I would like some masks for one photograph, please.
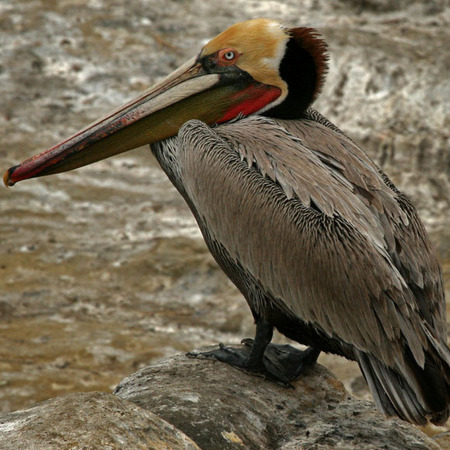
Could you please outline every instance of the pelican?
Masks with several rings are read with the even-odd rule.
[[[206,44],[199,53],[153,88],[52,148],[9,169],[3,177],[7,187],[25,179],[67,171],[149,143],[152,152],[193,213],[207,245],[215,260],[244,296],[252,312],[256,326],[255,340],[244,340],[245,346],[233,348],[222,346],[203,355],[288,385],[315,364],[320,352],[330,352],[357,361],[381,412],[417,424],[445,424],[449,415],[450,383],[450,353],[446,343],[446,310],[441,270],[424,228],[413,205],[351,138],[311,107],[323,85],[327,69],[326,44],[313,28],[288,28],[270,19],[255,19],[233,25]],[[306,350],[271,343],[274,327],[291,340],[308,346]]]

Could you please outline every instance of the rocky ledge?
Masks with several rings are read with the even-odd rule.
[[[48,400],[34,407],[0,416],[0,448],[5,449],[107,449],[155,448],[162,449],[239,449],[300,449],[353,448],[376,449],[438,449],[445,444],[445,436],[432,439],[415,427],[395,418],[384,418],[371,403],[352,398],[332,373],[320,365],[316,365],[308,375],[294,383],[294,389],[288,389],[217,362],[189,358],[184,355],[177,355],[160,361],[137,372],[123,380],[116,388],[114,394],[102,392],[76,393]]]

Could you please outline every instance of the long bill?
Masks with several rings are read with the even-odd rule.
[[[221,123],[243,113],[253,112],[249,106],[255,100],[262,97],[277,97],[279,93],[277,88],[259,83],[249,77],[240,77],[234,82],[221,74],[207,73],[196,59],[192,58],[160,83],[146,91],[137,98],[112,112],[74,135],[51,148],[12,167],[5,172],[3,179],[5,186],[12,186],[17,182],[31,178],[68,171],[147,144],[157,142],[177,134],[181,126],[188,120],[199,119],[208,124]]]

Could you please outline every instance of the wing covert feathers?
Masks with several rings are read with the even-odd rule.
[[[268,298],[274,298],[286,314],[312,325],[322,333],[351,346],[379,406],[386,414],[394,414],[420,424],[427,418],[441,424],[448,415],[450,368],[450,358],[445,336],[445,302],[439,266],[422,225],[413,206],[354,142],[319,114],[310,109],[302,120],[282,121],[255,116],[212,128],[198,121],[190,121],[183,126],[177,139],[183,185],[200,226],[212,239],[226,248],[233,261],[245,268]],[[426,387],[428,378],[435,387]]]

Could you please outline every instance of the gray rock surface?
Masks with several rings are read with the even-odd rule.
[[[294,383],[294,389],[288,389],[215,361],[189,358],[184,355],[177,355],[149,366],[126,378],[117,387],[114,395],[103,392],[74,393],[46,401],[31,408],[6,414],[0,416],[0,448],[5,450],[28,449],[32,450],[97,449],[214,449],[346,449],[440,449],[438,445],[415,427],[396,419],[387,419],[378,412],[371,403],[352,398],[340,382],[323,366],[317,365],[306,376]]]
[[[433,441],[413,426],[396,419],[387,419],[374,409],[373,404],[352,398],[338,380],[324,367],[317,365],[310,373],[293,384],[296,389],[288,389],[215,361],[187,358],[182,354],[151,365],[124,379],[115,390],[116,395],[156,414],[186,433],[203,449],[235,449],[239,448],[258,449],[341,448],[388,449],[427,449],[440,448]]]
[[[127,401],[119,399],[111,394],[100,392],[70,394],[46,401],[31,408],[0,416],[0,448],[4,450],[13,450],[24,449],[28,450],[97,449],[140,449],[195,450],[199,447],[183,433],[157,416]]]

